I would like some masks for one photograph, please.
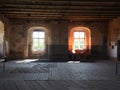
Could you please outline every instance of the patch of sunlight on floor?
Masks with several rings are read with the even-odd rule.
[[[66,63],[80,63],[80,61],[69,61]]]
[[[24,60],[16,61],[16,63],[28,63],[38,61],[40,59],[26,59]]]

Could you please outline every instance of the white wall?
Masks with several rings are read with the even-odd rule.
[[[115,45],[113,49],[112,46],[109,46],[108,49],[109,52],[109,56],[113,58],[117,58],[117,45],[116,47]]]

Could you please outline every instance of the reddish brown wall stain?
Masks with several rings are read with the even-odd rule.
[[[78,26],[86,27],[90,29],[91,31],[91,45],[93,52],[98,53],[104,53],[102,52],[108,53],[102,49],[104,48],[105,49],[108,47],[103,47],[104,45],[103,40],[105,35],[106,35],[108,27],[108,22],[95,21],[93,22],[72,22],[70,23],[66,21],[36,21],[14,20],[10,20],[11,26],[10,32],[9,36],[6,36],[10,44],[10,47],[9,52],[10,50],[9,58],[12,59],[32,58],[49,59],[68,59],[68,32],[70,28]],[[46,44],[47,47],[46,52],[44,55],[35,55],[29,52],[28,47],[27,40],[29,27],[30,28],[32,27],[44,27],[48,29],[48,36],[47,34],[48,40]],[[8,32],[8,31],[9,30],[5,31]],[[94,55],[93,56],[94,58]]]

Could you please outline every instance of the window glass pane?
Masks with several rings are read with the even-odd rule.
[[[79,32],[74,32],[74,38],[79,38]]]
[[[38,39],[33,39],[33,48],[32,46],[33,51],[37,51],[39,47],[38,46]]]
[[[33,35],[32,39],[33,37],[33,41],[32,50],[35,51],[44,51],[45,47],[45,32],[39,30],[37,31],[33,31]]]
[[[85,38],[85,33],[83,32],[78,33],[80,34],[80,38]]]
[[[44,41],[45,43],[44,39],[39,39],[39,50],[42,51],[45,49],[45,44]]]
[[[39,32],[35,31],[33,33],[33,38],[38,38],[38,33]]]
[[[80,45],[80,49],[83,49],[84,47],[84,45]]]
[[[39,31],[39,38],[45,38],[45,32],[41,31]]]
[[[85,39],[80,39],[80,49],[86,48],[85,47]]]
[[[79,49],[80,43],[79,44],[79,39],[74,39],[74,49]]]
[[[81,49],[85,48],[85,32],[77,31],[78,32],[74,32],[74,49]]]
[[[80,45],[84,45],[85,42],[84,39],[80,39]]]

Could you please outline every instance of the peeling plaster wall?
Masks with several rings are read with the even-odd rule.
[[[65,21],[54,21],[51,26],[51,36],[52,42],[50,46],[50,52],[51,50],[50,57],[50,58],[55,59],[55,58],[59,59],[63,59],[61,58],[65,59],[63,58],[68,59],[68,23]]]
[[[65,59],[69,56],[66,55],[68,55],[67,50],[68,49],[67,46],[67,31],[68,29],[64,22],[60,23],[59,23],[55,21],[31,21],[15,20],[11,20],[11,24],[12,26],[11,30],[10,34],[11,32],[10,41],[10,53],[11,59],[15,59],[28,58],[32,58],[49,59],[56,59],[54,58],[61,59],[59,58]],[[29,49],[29,45],[27,41],[28,35],[28,30],[33,27],[46,27],[44,28],[48,29],[47,36],[46,49],[46,53],[43,55],[36,55],[32,53]]]
[[[117,58],[117,41],[120,40],[120,17],[116,18],[110,21],[109,24],[109,28],[108,28],[109,30],[108,35],[108,40],[109,38],[108,43],[109,56],[112,58]]]
[[[11,34],[10,37],[10,56],[14,58],[12,59],[18,59],[16,58],[20,59],[18,58],[24,58],[24,53],[26,44],[25,46],[25,42],[26,40],[25,35],[26,37],[23,26],[20,24],[13,24],[12,22],[12,26],[10,34]]]
[[[68,60],[69,55],[68,54],[68,32],[70,28],[78,26],[86,27],[90,29],[91,31],[91,40],[93,56],[91,57],[97,57],[97,58],[101,57],[102,59],[101,55],[102,56],[104,57],[107,54],[106,49],[107,49],[106,44],[107,29],[108,22],[97,22],[99,21],[93,22],[76,22],[58,21],[39,21],[21,20],[10,20],[11,24],[11,29],[9,38],[10,46],[9,53],[10,51],[10,58],[13,59],[31,58],[49,59],[55,59]],[[27,41],[28,41],[28,30],[32,27],[44,27],[48,30],[47,35],[48,39],[47,37],[46,47],[47,45],[46,53],[43,55],[36,55],[31,53],[29,49],[29,45]],[[99,55],[99,57],[97,56]]]

